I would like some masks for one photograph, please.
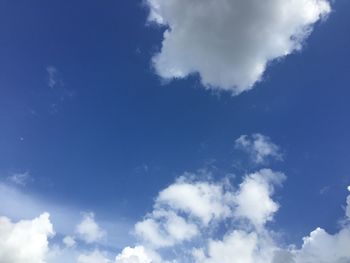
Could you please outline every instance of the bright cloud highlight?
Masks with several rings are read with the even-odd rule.
[[[168,27],[165,31],[161,49],[153,58],[153,62],[156,72],[164,79],[183,78],[193,73],[199,73],[202,83],[208,88],[230,91],[234,95],[252,88],[255,83],[261,80],[269,62],[286,56],[301,49],[302,45],[313,29],[315,23],[330,13],[331,9],[328,0],[295,0],[291,1],[271,0],[262,1],[250,0],[166,0],[146,0],[150,10],[149,20]]]

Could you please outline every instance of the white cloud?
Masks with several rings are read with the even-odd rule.
[[[274,213],[278,211],[279,205],[273,201],[271,197],[274,191],[274,185],[280,185],[285,178],[285,176],[281,173],[273,171],[269,169],[263,169],[255,173],[246,176],[244,180],[240,185],[239,189],[235,196],[235,202],[237,206],[235,210],[235,216],[248,219],[256,228],[260,228],[268,221],[272,219]]]
[[[298,263],[306,263],[310,262],[325,263],[346,263],[350,262],[350,227],[345,227],[337,233],[333,235],[327,233],[324,229],[318,228],[311,232],[310,235],[304,238],[304,241],[301,249],[297,251],[294,251],[295,257],[295,261]]]
[[[21,186],[25,186],[30,178],[30,174],[27,172],[23,172],[25,173],[16,173],[12,175],[8,178],[10,182]]]
[[[199,73],[203,84],[208,88],[214,88],[231,91],[234,95],[250,89],[254,84],[261,79],[267,65],[270,61],[282,58],[296,51],[301,49],[303,43],[312,30],[315,23],[332,11],[328,0],[295,0],[291,1],[271,0],[260,1],[252,0],[166,0],[146,0],[150,9],[149,20],[169,27],[165,32],[160,53],[153,57],[154,66],[158,74],[165,79],[178,78],[183,78],[192,73]]]
[[[64,236],[73,234],[77,225],[82,221],[81,215],[81,211],[86,211],[87,207],[75,207],[66,203],[62,204],[58,202],[53,202],[39,196],[30,193],[30,189],[27,189],[25,194],[21,188],[17,188],[12,185],[5,184],[0,182],[0,215],[5,215],[13,220],[29,219],[36,217],[46,211],[50,212],[50,220],[55,227],[55,231],[59,234]],[[99,243],[104,245],[111,246],[124,247],[133,241],[133,237],[129,233],[133,226],[134,222],[117,216],[113,221],[107,220],[99,221],[100,227],[110,234],[99,240]]]
[[[75,237],[69,236],[65,236],[62,241],[65,245],[65,246],[71,248],[69,247],[73,247],[76,243],[76,242],[74,238]]]
[[[146,251],[144,247],[140,246],[137,246],[133,248],[129,247],[124,248],[122,252],[118,255],[117,256],[115,260],[116,263],[150,263],[153,261],[152,260]]]
[[[346,211],[346,215],[350,220],[350,194],[347,198],[347,204]],[[350,193],[350,186],[347,187],[349,188],[347,188]]]
[[[7,217],[0,217],[0,263],[145,263],[179,263],[183,262],[208,263],[350,263],[350,215],[350,194],[348,195],[345,209],[346,219],[336,233],[331,234],[319,227],[304,238],[300,248],[294,245],[285,246],[283,240],[275,239],[276,235],[269,229],[268,221],[272,220],[279,207],[278,203],[273,199],[275,187],[281,184],[285,178],[283,174],[267,169],[262,169],[254,173],[244,176],[241,183],[236,188],[228,182],[217,182],[209,179],[200,181],[195,180],[194,174],[188,179],[181,177],[168,187],[161,191],[155,201],[153,211],[146,215],[144,219],[136,224],[135,231],[140,237],[139,243],[134,247],[126,247],[118,254],[114,251],[104,251],[98,244],[94,244],[94,251],[91,245],[85,246],[79,239],[75,240],[72,236],[65,236],[63,243],[56,243],[50,238],[55,233],[47,212],[32,220],[22,220],[16,223],[11,222]],[[89,239],[85,236],[84,240],[95,240],[103,236],[103,232],[94,219],[94,214],[85,214],[80,226],[82,235],[90,235]],[[197,209],[188,198],[195,198],[199,205],[204,205],[212,209]],[[226,211],[225,213],[215,213],[211,211]],[[189,196],[187,190],[187,186],[191,191]],[[191,204],[185,205],[186,199]],[[210,211],[205,213],[197,211]]]
[[[49,214],[45,213],[32,220],[22,220],[16,223],[11,222],[9,218],[5,217],[0,217],[0,262],[5,263],[42,263],[46,262],[45,258],[48,251],[48,239],[55,234],[49,218]]]
[[[110,263],[111,261],[101,252],[97,250],[96,250],[91,253],[87,254],[83,254],[79,255],[78,260],[77,258],[77,263]]]
[[[169,206],[174,210],[184,212],[190,214],[190,215],[199,219],[206,225],[213,219],[227,218],[231,214],[230,204],[232,201],[233,196],[229,192],[225,192],[223,185],[209,182],[194,182],[188,181],[182,177],[176,181],[176,182],[160,192],[156,201],[156,206]]]
[[[96,223],[93,213],[85,213],[83,216],[83,220],[78,224],[76,228],[76,232],[81,239],[87,243],[93,243],[98,241],[102,239],[105,235],[106,234],[104,230],[102,230],[100,226]]]
[[[196,262],[201,263],[255,263],[254,258],[254,252],[256,248],[257,244],[257,237],[255,233],[246,233],[243,231],[234,231],[234,232],[225,237],[223,241],[216,241],[210,240],[208,246],[207,256],[204,255],[203,251],[199,257],[197,253]]]
[[[269,158],[273,158],[277,160],[282,160],[282,155],[278,146],[272,142],[270,138],[258,133],[251,136],[243,135],[236,139],[235,143],[235,147],[244,151],[249,154],[253,162],[257,164],[262,164],[266,163]]]
[[[55,86],[61,82],[61,81],[58,76],[58,71],[56,67],[52,66],[48,66],[46,69],[48,76],[48,85],[50,88],[54,88]]]
[[[160,210],[156,210],[152,212],[154,213],[148,215],[143,221],[139,222],[135,225],[135,233],[145,241],[154,247],[165,247],[172,246],[183,241],[190,240],[198,234],[198,227],[193,223],[189,222],[183,217],[170,210],[171,211]]]

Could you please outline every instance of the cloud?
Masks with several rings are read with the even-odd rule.
[[[153,261],[152,260],[146,251],[144,247],[140,246],[137,246],[133,248],[129,247],[124,248],[122,252],[118,255],[117,256],[115,262],[118,263],[150,263]]]
[[[160,192],[155,201],[154,210],[145,216],[144,220],[138,222],[135,226],[135,232],[145,243],[154,248],[173,246],[191,240],[200,234],[200,229],[208,226],[215,221],[221,220],[228,217],[232,214],[231,207],[234,204],[233,195],[226,191],[224,183],[218,183],[202,181],[193,181],[186,177],[192,177],[192,174],[187,173],[185,177],[183,176],[179,178],[172,184]]]
[[[251,136],[245,135],[240,136],[235,142],[235,148],[240,149],[249,154],[252,161],[257,164],[265,164],[268,160],[272,158],[276,160],[283,160],[281,152],[279,147],[270,140],[270,138],[258,133]]]
[[[249,233],[242,231],[237,230],[224,237],[223,241],[217,240],[210,240],[208,244],[207,253],[207,257],[202,250],[196,251],[196,262],[205,263],[248,263],[265,262],[261,258],[257,257],[256,249],[259,241],[256,233]],[[269,261],[265,261],[268,263]]]
[[[321,263],[346,263],[350,262],[350,252],[349,248],[350,242],[350,227],[345,227],[337,233],[333,235],[329,234],[322,228],[317,228],[311,232],[309,236],[305,237],[301,250],[292,251],[295,256],[295,262],[300,263],[316,262]]]
[[[156,201],[156,206],[158,207],[163,205],[168,206],[174,210],[189,213],[191,216],[199,219],[206,225],[213,219],[225,218],[229,216],[231,211],[230,206],[233,197],[229,193],[225,191],[223,184],[219,184],[208,182],[192,182],[181,176],[176,182],[160,192]]]
[[[262,169],[243,177],[242,181],[237,188],[220,182],[206,181],[196,181],[193,174],[190,180],[182,177],[160,192],[156,199],[153,212],[147,215],[145,219],[136,224],[136,229],[142,224],[149,232],[135,231],[140,235],[144,249],[150,247],[159,252],[161,248],[169,247],[173,253],[169,252],[164,254],[170,262],[220,263],[350,263],[350,218],[348,212],[350,208],[350,194],[347,198],[346,219],[338,233],[330,234],[321,228],[317,228],[307,236],[303,238],[303,245],[299,248],[295,245],[283,246],[281,240],[276,240],[276,235],[266,223],[273,219],[280,206],[273,198],[276,187],[281,185],[286,178],[285,174],[267,169]],[[188,234],[174,242],[174,235],[166,231],[168,223],[166,219],[156,216],[159,212],[165,214],[169,213],[175,217],[181,217],[186,224],[175,225],[179,233],[189,233],[188,226],[190,224],[197,228],[196,235]],[[212,211],[223,211],[217,207],[226,207],[227,211],[224,216],[216,216]],[[204,204],[212,209],[201,209],[198,211],[211,211],[211,212],[198,212],[193,202],[200,206]],[[187,189],[191,189],[191,195],[187,195]],[[222,198],[227,195],[230,198]],[[223,231],[223,236],[219,233]],[[129,263],[134,261],[125,261]]]
[[[281,173],[273,171],[269,169],[263,169],[255,173],[246,176],[244,180],[240,185],[239,189],[235,196],[235,202],[237,206],[235,210],[235,216],[248,219],[257,229],[261,228],[266,222],[272,220],[273,214],[278,211],[279,205],[273,201],[271,197],[274,192],[274,185],[281,185],[281,182],[285,179],[285,175]]]
[[[113,258],[113,252],[102,250],[96,246],[94,249],[81,247],[80,243],[60,247],[50,239],[54,234],[53,226],[47,213],[30,220],[21,220],[16,223],[11,222],[8,217],[0,217],[0,262],[9,263],[153,263],[180,263],[185,262],[206,263],[350,263],[350,218],[348,214],[350,203],[350,193],[347,198],[347,206],[345,207],[346,219],[338,232],[331,234],[318,227],[305,237],[300,248],[294,245],[283,246],[281,240],[275,240],[275,234],[271,231],[266,223],[272,218],[279,208],[278,204],[273,200],[274,188],[282,183],[285,178],[283,174],[267,169],[263,169],[254,173],[244,176],[237,188],[224,183],[211,180],[203,181],[197,181],[193,178],[184,180],[183,176],[163,191],[174,185],[183,184],[190,184],[198,187],[205,184],[210,185],[214,189],[221,187],[220,191],[215,190],[210,195],[215,201],[219,197],[230,193],[231,199],[219,198],[230,209],[227,217],[213,217],[209,223],[205,224],[201,218],[177,207],[173,208],[167,203],[157,203],[162,190],[155,200],[154,210],[142,222],[149,219],[154,221],[156,231],[160,231],[164,240],[177,240],[170,245],[168,252],[164,253],[163,247],[152,246],[149,242],[142,242],[133,247],[126,247]],[[196,235],[190,235],[193,228],[197,228]],[[199,202],[208,198],[200,195]],[[93,219],[92,214],[86,214],[86,218]],[[66,245],[73,240],[66,237]]]
[[[48,213],[45,213],[32,220],[22,220],[16,223],[11,222],[10,218],[4,217],[0,217],[0,262],[5,263],[44,263],[46,254],[48,251],[48,239],[54,235],[53,227],[50,221]]]
[[[81,239],[87,243],[93,243],[98,241],[102,239],[105,235],[106,234],[96,222],[94,217],[95,217],[93,213],[85,213],[83,217],[83,220],[78,224],[76,228],[76,232]]]
[[[71,248],[69,247],[73,247],[76,243],[76,242],[74,238],[75,237],[69,236],[65,236],[62,241],[65,245],[65,246]]]
[[[77,263],[110,263],[110,262],[105,256],[103,253],[97,250],[96,250],[91,253],[87,254],[83,254],[79,255],[78,260],[77,258]]]
[[[275,186],[279,186],[285,178],[284,174],[267,169],[263,169],[254,173],[246,175],[236,190],[228,181],[220,182],[195,180],[196,175],[187,173],[178,179],[172,184],[161,191],[155,201],[154,210],[150,213],[141,221],[135,225],[135,232],[140,238],[143,244],[154,249],[168,247],[185,246],[194,242],[201,242],[207,238],[204,233],[215,233],[217,225],[224,225],[230,222],[234,222],[249,228],[253,228],[260,233],[264,232],[264,226],[266,222],[272,220],[274,213],[278,210],[279,205],[271,199]]]
[[[87,210],[86,208],[72,206],[68,204],[62,204],[59,202],[53,202],[39,196],[30,193],[30,189],[26,189],[26,193],[23,192],[21,188],[17,188],[12,185],[5,184],[0,182],[0,215],[5,215],[13,220],[31,219],[38,216],[46,211],[50,212],[50,220],[55,227],[57,234],[64,236],[73,236],[77,225],[82,222],[82,216],[81,211]],[[129,234],[130,229],[132,229],[134,222],[116,216],[113,221],[105,220],[99,222],[99,227],[110,234],[99,240],[98,243],[107,246],[124,247],[135,239]]]
[[[30,178],[30,174],[27,172],[23,172],[25,173],[16,173],[12,175],[8,178],[10,182],[11,182],[18,185],[22,186],[26,186]]]
[[[46,69],[48,76],[48,86],[52,89],[56,87],[56,85],[61,84],[59,85],[63,84],[60,82],[62,82],[59,77],[59,73],[56,67],[52,66],[47,66]]]
[[[269,62],[282,58],[301,49],[302,45],[313,29],[315,23],[330,13],[331,9],[328,0],[295,0],[291,1],[271,0],[260,1],[252,0],[170,0],[166,1],[160,0],[146,0],[150,10],[149,20],[167,27],[164,33],[161,51],[153,57],[154,69],[164,79],[183,78],[193,73],[199,73],[202,83],[208,88],[231,91],[233,95],[251,89],[256,82],[261,80],[264,72]]]
[[[143,221],[139,222],[135,225],[135,230],[136,234],[142,238],[146,242],[153,247],[167,247],[172,246],[178,243],[191,239],[198,234],[198,229],[196,225],[187,221],[185,218],[177,214],[172,211],[160,210],[155,210],[152,214],[148,215]]]

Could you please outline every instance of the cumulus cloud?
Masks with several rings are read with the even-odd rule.
[[[235,94],[251,89],[255,83],[261,79],[267,65],[271,61],[282,58],[301,49],[303,43],[313,29],[315,23],[330,13],[331,9],[328,0],[295,0],[291,1],[271,0],[260,1],[252,0],[200,0],[146,0],[150,10],[149,20],[168,27],[164,33],[161,51],[153,57],[153,62],[156,72],[164,79],[183,78],[192,73],[199,73],[202,83],[208,88],[213,88],[230,91]]]
[[[282,246],[275,240],[275,236],[266,223],[270,221],[280,206],[273,199],[275,187],[281,184],[285,178],[283,174],[267,169],[262,169],[254,173],[244,176],[237,188],[221,182],[180,178],[171,185],[160,192],[155,201],[154,210],[138,223],[142,223],[148,220],[153,222],[154,232],[160,235],[164,242],[168,242],[170,252],[163,254],[163,246],[153,246],[152,242],[146,241],[134,247],[126,247],[113,259],[113,253],[96,248],[91,251],[83,249],[77,245],[72,237],[66,236],[63,242],[68,246],[62,248],[49,244],[50,237],[54,235],[53,227],[46,212],[33,220],[24,220],[14,223],[6,217],[0,217],[0,262],[9,263],[155,263],[185,262],[206,263],[344,263],[350,262],[350,219],[348,213],[350,205],[350,194],[348,195],[345,209],[346,217],[338,232],[331,234],[319,226],[303,239],[302,246],[298,247],[294,245]],[[216,202],[220,202],[230,210],[225,217],[211,217],[211,221],[207,224],[198,216],[203,214],[191,214],[188,209],[177,205],[173,207],[160,198],[162,192],[178,184],[187,184],[197,187],[205,185],[211,189],[217,189],[209,196]],[[199,195],[198,202],[207,201],[207,195]],[[87,218],[93,219],[92,214],[87,214],[83,221]],[[229,193],[231,198],[221,198]],[[233,224],[227,224],[231,219]],[[215,231],[219,226],[221,231]],[[196,237],[198,242],[193,242]]]
[[[337,233],[330,234],[321,228],[317,228],[307,236],[303,238],[303,245],[299,248],[292,244],[288,246],[282,246],[280,241],[275,240],[275,234],[271,231],[266,223],[272,220],[280,205],[273,198],[275,188],[281,185],[286,178],[285,174],[267,169],[262,169],[256,172],[244,176],[237,188],[220,182],[187,180],[182,177],[174,183],[161,191],[155,201],[154,211],[142,221],[136,224],[136,230],[141,224],[147,231],[135,231],[143,238],[148,235],[148,240],[142,244],[157,250],[166,246],[176,250],[179,246],[183,248],[168,260],[176,262],[184,262],[180,255],[184,255],[185,262],[206,263],[323,263],[350,263],[350,229],[348,212],[350,208],[350,194],[347,198],[346,215],[345,223]],[[196,235],[184,235],[188,239],[180,238],[174,243],[174,235],[165,231],[168,223],[166,219],[159,217],[158,213],[163,215],[169,213],[174,217],[179,216],[186,220],[187,224],[177,224],[175,229],[181,233],[186,233],[189,224],[193,225],[192,229],[197,228]],[[207,202],[207,207],[215,207],[214,211],[226,211],[224,216],[220,213],[198,212],[196,206],[192,204],[193,199],[200,206]],[[214,230],[220,225],[224,233],[222,237]],[[186,195],[188,187],[192,195]],[[205,195],[200,191],[206,188]],[[210,208],[202,211],[212,211]],[[219,202],[220,205],[211,206]],[[125,261],[129,263],[134,261]]]
[[[16,223],[12,222],[8,217],[0,217],[0,262],[5,263],[46,263],[45,258],[49,248],[48,245],[49,238],[54,235],[54,230],[49,218],[49,214],[45,213],[32,220],[22,220]]]
[[[350,263],[350,194],[346,197],[345,218],[336,233],[330,233],[318,226],[303,238],[301,246],[282,244],[286,243],[271,230],[269,222],[273,220],[280,207],[274,196],[277,187],[281,187],[286,177],[283,173],[267,169],[261,169],[242,176],[238,184],[235,178],[226,178],[215,181],[211,175],[186,173],[159,192],[154,201],[153,209],[134,225],[134,232],[137,242],[117,251],[98,242],[107,234],[96,221],[93,213],[84,213],[82,221],[75,227],[75,235],[66,234],[61,243],[49,238],[55,234],[47,212],[32,220],[24,220],[14,223],[7,217],[0,217],[0,262],[7,263],[167,263],[343,263]],[[21,204],[19,195],[0,184],[0,196],[14,205]],[[33,209],[34,205],[25,198],[21,196]],[[271,140],[264,139],[268,144],[272,144]],[[249,141],[254,139],[244,138]]]
[[[249,154],[252,161],[257,164],[263,164],[267,162],[271,158],[278,160],[282,160],[282,155],[279,146],[273,143],[270,138],[261,134],[257,133],[250,136],[246,135],[240,136],[235,142],[235,147],[244,151]]]
[[[135,232],[141,239],[152,247],[156,248],[173,246],[191,240],[200,234],[201,229],[209,226],[212,222],[222,220],[232,215],[232,207],[234,204],[234,195],[225,189],[225,184],[218,182],[218,183],[207,181],[193,181],[185,177],[180,177],[178,180],[160,192],[155,201],[154,210],[150,213],[141,221],[135,225]],[[193,174],[187,174],[189,178]]]
[[[198,181],[190,178],[195,178],[195,175],[186,173],[187,177],[182,176],[172,184],[161,191],[155,201],[154,210],[150,213],[141,221],[135,225],[135,232],[146,246],[156,249],[167,247],[184,246],[193,243],[196,239],[200,243],[207,238],[205,233],[209,233],[214,234],[218,225],[224,225],[230,221],[255,230],[254,235],[258,236],[264,234],[264,226],[266,222],[272,220],[274,213],[278,210],[279,206],[272,198],[275,186],[281,185],[285,178],[284,174],[267,169],[263,169],[254,173],[246,175],[236,190],[228,181],[222,182],[215,182],[210,180]],[[240,232],[232,232],[234,237],[243,235],[243,230]],[[210,241],[210,246],[216,247],[214,241]],[[204,250],[198,249],[197,253]],[[249,237],[251,233],[245,233]],[[231,239],[226,237],[227,240]]]
[[[101,252],[98,250],[96,250],[91,253],[87,254],[83,254],[79,255],[78,260],[77,258],[77,263],[111,263],[109,259]]]
[[[235,196],[235,201],[237,205],[235,212],[235,216],[248,219],[256,228],[261,228],[266,222],[271,220],[274,214],[278,210],[279,206],[271,197],[274,191],[274,185],[281,185],[281,182],[285,179],[285,175],[281,173],[273,171],[269,169],[263,169],[255,173],[248,175],[240,185],[239,189]]]
[[[231,211],[229,205],[232,200],[232,195],[228,192],[225,191],[223,184],[219,184],[203,181],[195,182],[187,181],[184,177],[180,177],[176,182],[160,192],[156,202],[156,206],[168,206],[174,210],[189,213],[191,216],[196,217],[201,220],[204,224],[208,224],[211,220],[228,217]]]
[[[76,230],[77,235],[84,241],[87,243],[92,243],[101,240],[105,235],[106,234],[104,230],[99,226],[95,220],[95,217],[93,213],[85,213],[83,216],[83,220],[77,225]]]
[[[266,263],[270,262],[269,259],[269,255],[272,253],[268,246],[264,246],[265,238],[260,238],[259,240],[258,234],[253,232],[249,233],[241,230],[236,230],[231,233],[225,236],[223,240],[209,240],[207,248],[206,257],[202,250],[195,251],[196,262],[201,263],[261,263],[265,262]]]
[[[122,252],[118,255],[117,256],[115,260],[116,263],[150,263],[153,261],[152,260],[143,246],[137,246],[133,248],[129,247],[124,248]]]

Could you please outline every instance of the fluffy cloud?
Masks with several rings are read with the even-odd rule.
[[[94,214],[92,213],[85,213],[84,216],[83,220],[78,224],[76,228],[76,232],[80,238],[86,242],[87,243],[92,243],[100,240],[105,236],[105,232],[101,228],[96,222],[94,218]]]
[[[146,219],[136,224],[136,229],[141,225],[149,230],[143,232],[135,231],[144,238],[145,234],[149,240],[143,244],[157,249],[164,246],[157,246],[153,243],[164,244],[176,250],[179,245],[183,248],[175,253],[174,262],[182,262],[181,255],[188,259],[192,254],[190,262],[203,263],[328,263],[350,263],[350,227],[349,222],[350,194],[347,198],[346,217],[345,223],[337,233],[331,235],[321,228],[317,228],[304,238],[302,246],[298,249],[295,245],[283,246],[275,240],[275,236],[266,223],[271,220],[279,208],[279,204],[272,198],[276,187],[281,185],[286,178],[284,174],[267,169],[263,169],[254,173],[246,175],[237,189],[221,183],[209,181],[193,181],[182,178],[160,192],[156,200],[155,209]],[[175,218],[181,216],[186,224],[179,224],[173,227],[178,231],[180,238],[174,243],[174,233],[164,234],[169,222],[162,217],[169,214]],[[227,211],[224,216],[212,216],[216,213],[199,213],[192,203],[193,199],[200,206],[207,202],[207,207],[226,207]],[[225,229],[222,239],[215,229],[218,225],[225,226],[230,221],[234,223]],[[188,224],[193,224],[192,230],[196,225],[197,231],[196,235],[186,235]],[[192,241],[195,236],[199,242],[184,243],[184,235],[187,241]],[[202,218],[208,218],[217,224],[209,224]],[[211,202],[220,203],[222,206],[210,206]],[[189,188],[192,195],[187,195],[186,188]],[[198,190],[204,187],[206,195]],[[209,208],[202,211],[211,211]],[[202,244],[197,247],[195,244]],[[208,237],[205,233],[210,233]],[[134,261],[124,261],[130,263]]]
[[[66,235],[60,244],[54,241],[49,245],[49,238],[54,234],[53,227],[46,213],[32,220],[23,220],[13,224],[7,217],[0,217],[0,263],[168,263],[192,262],[197,263],[350,263],[350,193],[346,199],[345,218],[336,233],[328,233],[325,229],[318,227],[303,238],[301,247],[292,244],[287,246],[280,240],[276,240],[276,236],[267,223],[272,221],[280,206],[274,199],[275,190],[286,178],[285,174],[268,169],[262,169],[242,176],[240,184],[233,184],[237,179],[214,180],[210,174],[206,176],[186,173],[164,189],[160,191],[154,202],[153,210],[134,226],[134,232],[138,242],[134,247],[126,247],[117,253],[99,242],[92,244],[105,236],[105,231],[97,224],[93,213],[84,214],[83,219],[76,227],[75,236]],[[262,141],[254,149],[275,148],[275,153],[280,151],[267,137],[260,135],[256,137],[241,137],[240,143],[246,145],[255,145],[255,140]],[[6,188],[2,189],[0,183],[0,196],[6,201],[18,200],[13,204],[22,203],[20,199],[29,201],[21,195],[15,194]],[[261,156],[271,155],[271,151],[260,151]],[[31,207],[35,207],[30,201]]]
[[[237,205],[235,212],[235,216],[248,219],[257,229],[261,228],[266,222],[272,219],[274,213],[278,210],[279,206],[276,202],[273,201],[271,197],[274,191],[274,185],[280,185],[285,178],[284,174],[267,169],[263,169],[255,173],[248,175],[240,185],[239,190],[235,196],[235,201]]]
[[[193,181],[184,177],[180,177],[177,181],[161,191],[156,199],[153,212],[147,215],[144,220],[138,222],[135,226],[135,232],[140,238],[151,246],[156,248],[173,246],[191,240],[200,234],[200,228],[207,227],[214,221],[220,221],[232,215],[232,210],[231,208],[234,204],[234,197],[230,192],[226,190],[224,184],[204,181]],[[193,175],[187,174],[190,178]]]
[[[249,154],[253,162],[257,164],[264,164],[269,158],[273,158],[277,160],[282,160],[282,155],[278,146],[271,141],[269,137],[263,135],[258,133],[251,136],[243,135],[236,139],[235,143],[235,147],[244,151]]]
[[[140,246],[137,246],[133,248],[129,247],[124,248],[122,252],[116,257],[115,262],[118,263],[150,263],[153,261],[152,260],[146,251],[144,247]]]
[[[178,78],[183,78],[192,73],[199,73],[203,84],[208,88],[214,88],[231,91],[234,95],[250,89],[254,84],[261,79],[267,65],[270,61],[282,58],[296,51],[301,49],[303,43],[312,30],[315,23],[332,11],[328,0],[295,0],[291,1],[271,0],[260,1],[254,0],[215,0],[147,0],[150,11],[149,20],[168,27],[165,32],[160,53],[153,57],[153,64],[158,74],[165,79]]]
[[[270,246],[267,246],[263,243],[266,242],[265,238],[259,238],[257,233],[252,232],[250,233],[240,230],[236,230],[231,233],[225,236],[222,241],[218,240],[217,241],[211,240],[208,242],[207,253],[207,257],[202,250],[194,251],[196,260],[197,263],[266,263],[271,262],[270,260],[272,251]]]
[[[170,206],[173,210],[188,213],[192,216],[201,220],[204,224],[208,224],[211,220],[216,219],[225,218],[229,216],[231,211],[230,207],[230,203],[233,197],[230,193],[225,191],[224,186],[225,185],[207,182],[195,182],[187,181],[183,176],[180,179],[159,193],[159,195],[156,201],[156,206]]]
[[[325,263],[346,263],[350,262],[350,227],[345,227],[337,233],[333,235],[329,234],[322,228],[318,228],[311,232],[309,236],[305,237],[302,247],[299,251],[294,251],[295,257],[295,261],[298,263],[306,263],[310,262]]]
[[[49,214],[45,213],[32,220],[23,220],[16,223],[11,222],[7,217],[0,217],[0,262],[5,263],[44,263],[46,255],[48,251],[48,239],[54,234],[53,227],[49,219]]]
[[[76,243],[75,239],[71,236],[65,236],[62,241],[63,242],[65,246],[69,247],[73,247]]]
[[[135,226],[135,230],[136,234],[149,244],[154,247],[167,247],[172,246],[183,241],[191,239],[198,234],[198,229],[196,225],[187,221],[184,217],[180,216],[175,213],[171,211],[155,210],[152,214],[148,215],[144,221],[138,222]]]
[[[79,255],[78,260],[77,258],[77,263],[110,263],[110,260],[101,252],[97,250],[96,250],[91,253],[87,254],[83,254]]]
[[[295,245],[284,247],[274,240],[274,236],[265,223],[272,218],[278,209],[277,203],[272,199],[275,186],[280,185],[285,178],[283,174],[264,169],[245,176],[237,189],[218,182],[185,180],[183,177],[165,189],[180,183],[192,184],[196,186],[205,184],[223,188],[219,191],[214,191],[215,195],[223,196],[230,192],[233,198],[229,202],[223,198],[218,198],[231,209],[227,217],[211,218],[217,224],[206,224],[198,217],[190,214],[188,210],[179,210],[176,205],[174,209],[169,204],[157,203],[162,192],[158,195],[154,209],[141,223],[150,220],[154,223],[154,231],[161,234],[165,242],[170,242],[171,250],[178,251],[174,254],[166,253],[164,257],[171,260],[164,260],[159,255],[160,247],[153,246],[149,247],[150,242],[145,242],[135,247],[126,247],[113,260],[110,253],[98,249],[82,252],[80,245],[63,248],[48,244],[49,239],[54,233],[48,214],[44,214],[32,220],[24,220],[14,223],[5,217],[0,217],[0,262],[9,263],[59,263],[63,262],[76,263],[167,263],[174,262],[218,263],[350,263],[350,229],[348,212],[350,208],[350,193],[347,198],[346,219],[338,232],[331,234],[319,227],[303,238],[303,245],[299,249]],[[214,230],[220,225],[225,227],[220,229],[225,231],[222,236]],[[183,242],[188,241],[198,236],[201,242]],[[249,222],[257,227],[250,227],[244,222]],[[175,250],[178,245],[182,246],[180,250]],[[233,224],[225,224],[232,219]],[[242,218],[246,219],[239,223]]]
[[[245,176],[242,182],[236,190],[228,182],[198,181],[181,177],[172,184],[160,192],[156,199],[153,212],[147,215],[144,220],[138,222],[135,226],[135,232],[147,246],[154,248],[171,247],[178,245],[184,245],[186,241],[192,241],[196,238],[199,240],[205,240],[203,233],[214,233],[217,225],[229,222],[240,222],[244,225],[254,227],[259,235],[264,232],[264,224],[273,218],[273,214],[278,210],[279,205],[271,199],[275,186],[281,184],[285,177],[282,173],[276,172],[269,169],[263,169]],[[192,178],[196,176],[191,174],[187,174],[188,177]]]

